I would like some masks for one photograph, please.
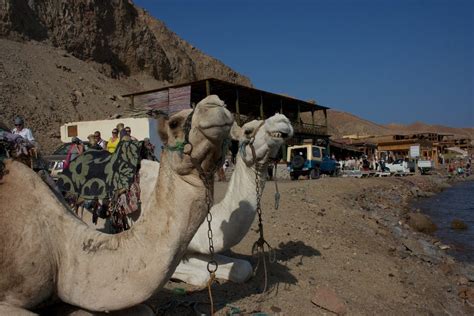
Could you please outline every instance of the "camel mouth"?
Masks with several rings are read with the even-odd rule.
[[[270,137],[277,139],[287,139],[289,137],[289,133],[279,131],[275,132],[271,132],[269,131],[267,132]]]

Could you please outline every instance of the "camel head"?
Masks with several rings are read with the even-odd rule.
[[[278,113],[264,121],[258,120],[254,120],[245,124],[240,128],[235,122],[231,131],[232,138],[239,141],[239,152],[245,163],[249,166],[254,165],[256,161],[260,165],[268,163],[269,159],[276,158],[278,151],[287,139],[293,137],[293,128],[288,118],[284,115]],[[255,150],[255,159],[253,156],[252,145]]]
[[[165,151],[168,150],[167,156],[171,166],[178,174],[183,175],[189,174],[199,164],[204,172],[211,172],[217,168],[224,153],[226,142],[229,137],[229,133],[234,120],[232,115],[225,107],[224,102],[215,95],[210,95],[199,102],[193,110],[184,110],[175,114],[168,118],[160,117],[158,127],[160,137],[164,145]]]

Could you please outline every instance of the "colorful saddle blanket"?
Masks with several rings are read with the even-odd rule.
[[[89,149],[75,159],[71,161],[69,168],[63,171],[58,178],[57,185],[61,191],[76,194],[86,200],[112,198],[117,191],[124,190],[129,190],[136,179],[136,176],[140,166],[140,161],[148,156],[147,150],[142,141],[121,141],[117,147],[116,151],[112,154],[104,150]]]

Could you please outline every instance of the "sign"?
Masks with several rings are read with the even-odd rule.
[[[410,150],[409,154],[411,158],[416,158],[420,156],[420,145],[412,145],[414,146],[410,146]]]

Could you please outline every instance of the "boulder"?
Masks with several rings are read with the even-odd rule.
[[[347,313],[347,308],[344,302],[332,289],[328,288],[317,288],[311,302],[324,309],[332,312],[338,315],[343,315]]]
[[[453,219],[451,223],[451,228],[457,230],[464,230],[468,228],[467,224],[461,220],[457,219]]]
[[[429,234],[435,232],[437,228],[435,224],[433,222],[428,216],[421,213],[408,213],[407,218],[407,224],[415,230],[419,232],[427,233]]]

